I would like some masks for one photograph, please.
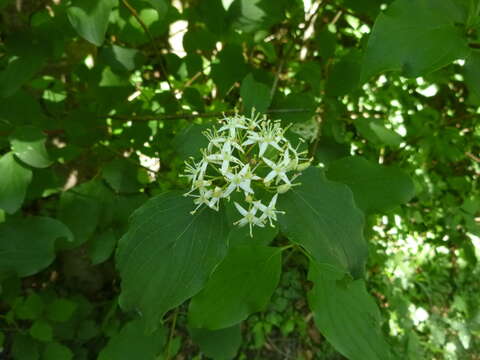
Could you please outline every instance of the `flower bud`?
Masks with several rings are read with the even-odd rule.
[[[277,191],[280,195],[281,194],[285,193],[290,190],[291,186],[291,184],[285,183],[287,184],[283,184],[279,186],[278,186]]]
[[[306,162],[299,164],[296,166],[296,170],[301,172],[302,171],[306,170],[311,164],[311,162],[309,161],[307,162]]]

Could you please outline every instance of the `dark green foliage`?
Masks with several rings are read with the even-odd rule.
[[[17,360],[117,359],[240,359],[370,360],[403,359],[475,360],[480,352],[479,334],[480,180],[480,2],[475,0],[179,0],[108,0],[24,1],[0,0],[0,358]],[[276,222],[263,228],[237,227],[236,194],[216,212],[203,206],[192,216],[193,198],[183,196],[190,184],[183,176],[185,160],[200,161],[208,141],[203,134],[223,117],[236,113],[250,117],[253,109],[289,128],[285,135],[312,164],[308,169],[295,169],[292,189],[278,195]],[[259,159],[250,158],[252,169]]]

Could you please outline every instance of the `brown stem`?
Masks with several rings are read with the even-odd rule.
[[[221,112],[212,112],[193,114],[195,113],[169,114],[147,115],[109,115],[99,116],[99,118],[109,118],[117,120],[130,121],[141,121],[164,120],[191,119],[200,118],[213,118],[220,117],[225,115],[228,116],[233,115],[239,111],[233,110],[228,110]],[[314,111],[314,109],[300,108],[294,108],[290,109],[269,109],[264,112],[268,114],[283,113],[301,113]]]
[[[156,53],[160,54],[160,52],[156,45],[156,44],[152,35],[148,29],[148,28],[141,18],[139,17],[138,13],[134,7],[126,0],[122,0],[122,4],[127,8],[132,15],[137,21],[150,39],[152,45]],[[173,88],[168,78],[168,74],[164,65],[162,61],[160,58],[159,65],[164,75],[166,81],[170,89],[174,89]]]

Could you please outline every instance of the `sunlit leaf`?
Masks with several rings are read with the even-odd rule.
[[[104,41],[111,10],[115,4],[115,0],[104,0],[100,1],[94,0],[75,0],[69,8],[67,12],[69,21],[79,35],[96,46],[101,46]]]
[[[397,0],[390,5],[386,11],[378,16],[369,39],[362,70],[362,77],[364,81],[381,72],[393,70],[402,71],[405,76],[412,77],[421,76],[445,66],[457,59],[465,57],[469,52],[466,39],[455,24],[464,20],[464,16],[461,11],[452,0],[420,0],[416,1],[402,0]]]
[[[24,200],[27,188],[32,178],[32,174],[31,170],[22,165],[17,161],[12,153],[7,153],[0,158],[0,208],[4,209],[7,213],[15,213],[21,206]]]

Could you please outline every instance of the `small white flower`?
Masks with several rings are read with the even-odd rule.
[[[259,201],[254,202],[254,206],[258,208],[263,213],[260,217],[260,220],[264,221],[264,220],[268,219],[270,224],[270,226],[274,227],[272,220],[273,221],[277,221],[277,217],[276,214],[279,213],[285,213],[282,211],[276,210],[276,208],[275,208],[278,195],[279,194],[275,194],[272,198],[268,206],[266,206]]]
[[[235,137],[237,128],[238,129],[247,129],[246,124],[245,118],[242,116],[236,116],[232,117],[223,119],[227,121],[228,122],[217,131],[220,132],[228,130],[231,138]]]
[[[193,165],[187,162],[185,162],[185,174],[184,174],[180,176],[185,177],[192,183],[196,181],[198,176],[199,170],[199,169],[196,165],[196,164]]]
[[[200,188],[199,191],[199,195],[193,195],[193,197],[195,197],[193,203],[198,206],[190,213],[193,214],[198,210],[199,206],[200,207],[204,204],[209,205],[211,196],[212,195],[212,191],[204,188]]]
[[[215,187],[214,191],[212,192],[210,200],[208,204],[209,207],[217,211],[219,210],[219,202],[220,200],[223,196],[223,192],[222,188],[218,187]]]
[[[220,153],[212,154],[207,156],[207,160],[209,161],[221,163],[221,173],[224,174],[226,173],[230,165],[230,162],[233,162],[237,164],[242,164],[240,160],[233,156],[232,152],[231,143],[229,142],[225,142]]]
[[[282,139],[282,137],[276,134],[273,130],[271,131],[265,130],[260,133],[253,131],[248,131],[247,140],[242,143],[243,146],[258,143],[259,147],[259,156],[262,157],[269,146],[273,147],[279,151],[283,151],[282,150],[279,144]]]
[[[228,197],[233,191],[240,188],[247,194],[253,194],[254,192],[251,187],[251,180],[257,180],[261,178],[252,174],[249,168],[249,164],[245,164],[239,173],[234,174],[230,172],[225,173],[225,178],[230,182],[225,191],[224,197]]]
[[[211,130],[212,129],[208,129],[204,132],[203,133],[205,136],[209,141],[207,148],[208,151],[211,152],[214,146],[220,149],[222,148],[222,144],[224,143],[226,139],[223,135],[219,135],[217,129]]]
[[[261,227],[265,227],[263,221],[259,218],[255,216],[255,215],[257,211],[257,207],[253,206],[248,211],[246,210],[236,202],[234,204],[235,206],[239,212],[239,213],[244,217],[233,224],[240,226],[241,227],[246,225],[249,224],[250,230],[250,236],[253,237],[252,231],[252,227],[253,225]]]
[[[286,173],[288,170],[288,163],[290,160],[286,158],[282,159],[280,162],[276,163],[268,159],[264,158],[262,158],[265,163],[272,169],[267,175],[264,179],[264,183],[268,183],[274,179],[276,179],[277,184],[280,179],[284,181],[285,183],[290,184],[290,181],[287,176]]]

